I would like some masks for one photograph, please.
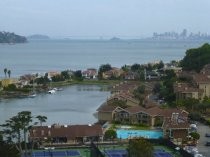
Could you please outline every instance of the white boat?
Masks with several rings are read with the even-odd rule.
[[[33,81],[33,92],[27,97],[32,98],[36,97],[36,94],[34,84],[34,78]]]
[[[27,97],[32,98],[36,97],[36,95],[34,92],[33,94],[31,94]]]
[[[59,88],[56,90],[61,91],[63,90],[63,88]]]
[[[48,92],[49,94],[53,94],[57,91],[53,89],[51,90],[49,90]]]
[[[60,88],[53,88],[53,90],[58,91],[62,91],[64,89]]]

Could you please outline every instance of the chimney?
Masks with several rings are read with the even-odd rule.
[[[174,113],[176,112],[172,113],[171,120],[172,122],[177,123],[178,121],[179,113]]]

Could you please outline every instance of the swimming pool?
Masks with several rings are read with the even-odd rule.
[[[117,129],[117,138],[125,139],[137,137],[142,137],[152,139],[156,139],[161,138],[163,137],[163,133],[162,131],[150,130],[129,130],[121,129]]]

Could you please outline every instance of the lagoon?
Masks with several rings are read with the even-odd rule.
[[[96,85],[72,85],[63,88],[63,91],[58,91],[54,94],[49,94],[45,93],[39,94],[34,98],[10,99],[4,99],[0,100],[0,124],[4,123],[8,119],[16,114],[21,111],[31,111],[33,116],[42,115],[49,117],[46,124],[52,124],[56,123],[65,124],[91,124],[96,122],[97,120],[93,114],[95,113],[97,108],[105,101],[110,94],[110,91],[104,90],[108,86]]]

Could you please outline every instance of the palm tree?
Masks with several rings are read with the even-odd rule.
[[[7,72],[9,79],[11,75],[11,70],[8,70]]]
[[[7,68],[4,69],[5,77],[7,77]]]
[[[44,116],[39,115],[35,117],[40,121],[40,123],[41,127],[42,125],[43,124],[41,123],[46,122],[47,118],[48,117]]]

